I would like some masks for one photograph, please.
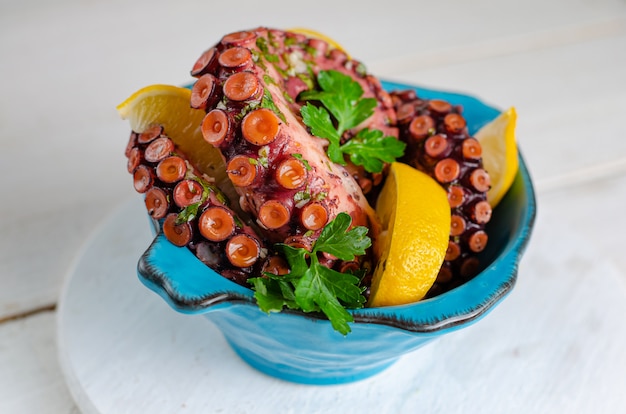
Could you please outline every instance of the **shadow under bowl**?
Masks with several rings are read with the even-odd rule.
[[[328,320],[322,315],[286,310],[279,313],[265,314],[256,305],[253,291],[228,280],[206,266],[186,248],[180,248],[169,243],[155,222],[155,239],[140,259],[137,270],[141,282],[158,294],[175,310],[189,314],[203,314],[219,328],[234,351],[251,366],[268,375],[288,381],[317,385],[346,383],[369,377],[387,368],[401,356],[418,348],[441,336],[474,323],[491,311],[512,289],[516,281],[518,265],[531,235],[535,217],[536,203],[532,182],[524,160],[520,153],[520,167],[512,187],[496,208],[488,225],[489,243],[480,260],[486,264],[477,276],[457,288],[435,297],[408,305],[351,310],[354,320],[351,333],[344,336],[335,331]],[[439,98],[463,106],[471,135],[501,112],[470,96],[426,89],[390,82],[382,82],[387,90],[415,89],[420,97],[431,99]]]

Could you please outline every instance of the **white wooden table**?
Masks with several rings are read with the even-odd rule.
[[[387,79],[474,94],[497,107],[517,107],[519,143],[536,184],[539,210],[534,236],[520,269],[519,284],[509,298],[487,318],[457,336],[408,357],[421,367],[419,381],[399,368],[384,378],[389,381],[409,378],[416,382],[413,394],[394,395],[394,386],[382,389],[376,381],[340,390],[315,391],[272,381],[271,392],[288,402],[311,396],[323,404],[332,394],[391,412],[417,406],[429,412],[498,412],[517,413],[539,412],[600,413],[626,412],[626,348],[626,258],[624,248],[626,185],[626,0],[499,1],[495,0],[429,2],[393,0],[383,2],[361,1],[359,9],[337,1],[293,2],[280,0],[228,2],[190,1],[165,2],[0,0],[0,401],[0,413],[80,413],[60,367],[57,344],[57,305],[64,281],[85,250],[81,250],[86,241],[103,230],[99,225],[135,197],[123,154],[129,127],[117,117],[114,106],[136,89],[152,83],[180,84],[189,81],[188,72],[199,53],[226,33],[254,26],[314,28],[335,38],[374,73]],[[219,405],[203,408],[202,412],[270,412],[272,407],[254,402],[236,407]],[[452,411],[437,390],[446,391],[465,404]],[[378,399],[390,398],[396,405],[368,404],[365,388]],[[196,393],[178,411],[199,412]],[[115,392],[99,397],[121,412]],[[455,357],[461,344],[470,344],[463,359]],[[110,377],[111,383],[133,387],[119,378]],[[142,407],[131,395],[127,407]],[[498,396],[489,385],[499,382]],[[311,412],[328,407],[310,405]],[[494,335],[510,339],[493,342]]]

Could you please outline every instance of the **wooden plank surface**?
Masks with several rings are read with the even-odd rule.
[[[0,324],[0,395],[0,412],[9,414],[54,413],[62,413],[71,414],[79,412],[71,397],[64,378],[61,373],[57,357],[56,336],[56,313],[47,311],[25,318],[14,320]]]

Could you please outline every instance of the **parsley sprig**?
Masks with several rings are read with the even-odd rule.
[[[349,230],[352,220],[349,214],[343,212],[325,226],[310,252],[302,248],[297,248],[283,244],[277,244],[278,248],[283,254],[290,266],[290,273],[282,276],[266,273],[264,277],[250,278],[249,282],[253,284],[258,305],[265,312],[279,312],[285,307],[310,312],[323,312],[328,318],[333,328],[344,335],[351,331],[349,324],[354,318],[345,308],[362,308],[365,301],[363,294],[364,288],[359,286],[360,279],[356,274],[338,272],[320,264],[317,254],[323,252],[329,253],[342,260],[353,260],[355,256],[364,255],[366,249],[371,246],[371,240],[367,235],[368,228],[361,226],[357,226]]]
[[[331,161],[342,165],[346,164],[344,154],[349,156],[350,160],[356,165],[361,165],[369,172],[381,172],[385,162],[390,163],[404,154],[405,144],[401,141],[391,136],[384,136],[383,131],[366,128],[359,131],[353,138],[342,145],[341,138],[345,131],[354,128],[373,115],[377,102],[375,98],[362,98],[363,92],[360,84],[347,75],[335,70],[319,71],[317,80],[321,90],[306,91],[301,94],[300,98],[308,101],[315,100],[321,102],[322,106],[316,106],[308,102],[301,109],[304,124],[308,126],[313,134],[329,141],[327,153]]]

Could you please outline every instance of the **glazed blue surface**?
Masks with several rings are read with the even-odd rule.
[[[350,382],[371,376],[391,365],[397,358],[422,346],[439,336],[474,323],[493,309],[512,289],[516,281],[518,264],[527,244],[533,227],[536,207],[531,178],[520,154],[520,168],[513,185],[494,211],[487,229],[490,239],[482,258],[487,265],[479,275],[461,286],[434,298],[408,305],[380,308],[368,308],[351,311],[355,320],[351,326],[352,332],[345,337],[335,331],[323,316],[289,311],[267,315],[257,307],[251,290],[227,280],[203,264],[186,248],[176,247],[167,241],[154,222],[156,238],[138,262],[138,273],[141,281],[158,294],[177,311],[192,314],[203,314],[219,328],[230,345],[244,361],[266,374],[289,381],[311,384],[334,384]],[[419,96],[430,99],[439,98],[463,106],[470,133],[474,132],[501,112],[470,96],[426,89],[390,82],[382,82],[387,90],[415,89]]]

